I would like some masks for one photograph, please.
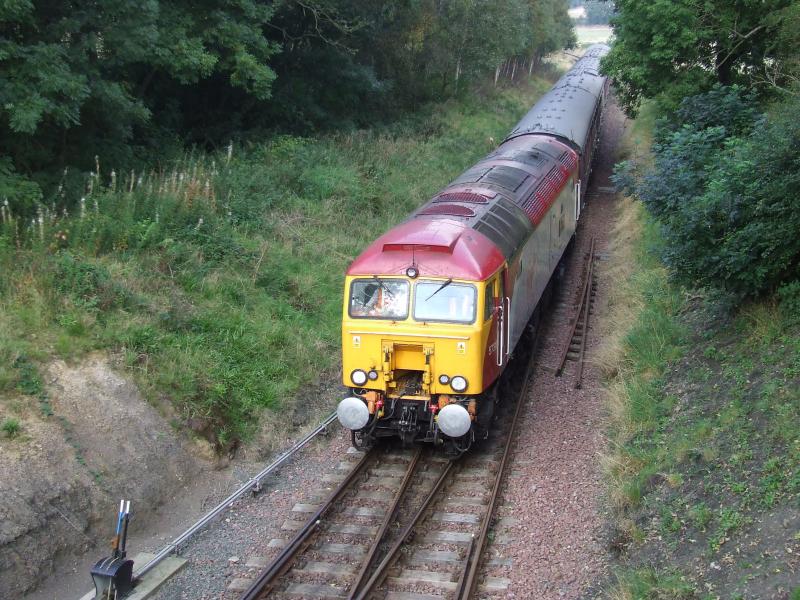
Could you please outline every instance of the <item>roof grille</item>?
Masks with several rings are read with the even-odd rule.
[[[432,201],[436,203],[443,202],[459,202],[485,204],[491,199],[497,196],[497,194],[487,195],[471,192],[450,192],[441,194]]]
[[[534,225],[539,223],[559,193],[568,177],[568,172],[564,166],[559,164],[553,167],[531,196],[530,196],[522,203],[521,207],[527,214]]]
[[[453,204],[433,204],[419,212],[418,215],[447,215],[465,217],[471,217],[475,216],[475,212],[471,208],[464,206]],[[482,202],[486,202],[485,198]]]

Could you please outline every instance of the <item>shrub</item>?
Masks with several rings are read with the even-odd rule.
[[[6,435],[8,437],[12,439],[18,436],[21,430],[21,425],[18,419],[11,417],[5,419],[0,426],[0,430],[2,430]]]
[[[800,100],[795,98],[776,110],[776,115],[768,120],[759,117],[752,104],[737,88],[720,88],[698,97],[685,99],[677,113],[657,125],[652,166],[644,168],[625,163],[619,166],[614,180],[642,200],[661,225],[665,240],[663,257],[675,276],[692,284],[722,289],[738,298],[752,297],[774,292],[781,285],[796,278],[800,264],[800,207],[794,199],[800,180]]]

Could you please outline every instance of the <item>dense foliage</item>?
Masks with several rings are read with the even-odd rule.
[[[642,200],[662,225],[665,239],[664,258],[674,273],[689,283],[720,288],[740,297],[769,293],[797,278],[800,273],[800,207],[795,200],[800,180],[800,99],[794,98],[775,108],[770,118],[760,116],[753,96],[736,87],[717,87],[709,93],[684,99],[678,111],[658,123],[652,148],[653,160],[649,166],[622,163],[616,179]]]
[[[624,108],[634,114],[643,98],[659,98],[668,108],[675,108],[682,98],[709,90],[715,82],[724,85],[740,84],[767,92],[782,88],[792,81],[797,64],[798,33],[800,22],[800,5],[792,0],[768,0],[730,2],[726,0],[655,0],[648,2],[633,0],[616,0],[616,15],[613,19],[616,41],[609,55],[603,61],[603,70],[614,77],[619,98]]]
[[[253,0],[186,2],[104,0],[66,3],[49,0],[20,0],[0,5],[0,137],[5,141],[0,158],[2,195],[18,208],[61,199],[50,196],[61,186],[67,203],[81,197],[85,171],[95,170],[95,156],[116,169],[140,168],[188,145],[218,148],[233,138],[261,136],[267,129],[300,132],[365,125],[398,112],[417,108],[421,102],[456,95],[474,81],[493,75],[511,77],[530,68],[546,53],[574,43],[565,0],[379,0],[368,2],[348,0]],[[33,176],[38,186],[26,185]]]

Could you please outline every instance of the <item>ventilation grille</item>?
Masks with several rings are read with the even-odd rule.
[[[475,216],[475,212],[471,208],[464,206],[453,204],[433,204],[424,209],[417,214],[422,215],[447,215],[463,217],[471,217]]]
[[[541,182],[532,195],[527,198],[520,206],[528,216],[533,224],[537,225],[541,220],[563,187],[568,178],[569,172],[563,165],[556,165]]]
[[[432,201],[436,203],[443,202],[460,202],[480,204],[485,204],[490,200],[496,197],[496,193],[490,195],[486,195],[472,192],[451,192],[441,194]]]
[[[503,197],[499,197],[489,210],[472,227],[489,238],[503,253],[506,258],[510,258],[527,238],[531,231],[531,224],[519,210],[510,202]]]

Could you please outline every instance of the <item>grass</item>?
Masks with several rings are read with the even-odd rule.
[[[20,433],[22,428],[20,421],[16,418],[12,417],[8,417],[3,420],[2,424],[0,424],[0,429],[8,438],[13,439],[17,437]]]
[[[604,345],[596,356],[608,380],[609,450],[604,457],[613,546],[620,551],[616,582],[608,593],[614,598],[747,598],[797,595],[791,567],[800,545],[795,533],[800,522],[800,315],[793,295],[753,302],[730,313],[702,291],[681,289],[672,284],[654,249],[660,244],[658,230],[638,203],[626,198],[621,202],[618,223],[612,237],[611,259],[605,275],[616,282],[605,318]],[[641,147],[631,141],[641,124],[637,123],[629,134],[628,151]]]
[[[370,242],[488,151],[551,84],[536,77],[518,88],[483,91],[469,99],[434,106],[389,127],[313,139],[279,136],[260,144],[209,155],[190,153],[178,161],[147,172],[112,172],[99,157],[96,172],[87,178],[85,198],[49,198],[33,215],[5,215],[0,227],[0,269],[5,274],[0,289],[0,394],[16,392],[36,397],[46,415],[50,410],[38,368],[53,358],[76,359],[98,349],[116,354],[152,402],[173,404],[182,422],[212,439],[221,451],[252,435],[261,415],[293,410],[295,402],[303,400],[303,387],[334,376],[338,363],[341,290],[345,266]]]

